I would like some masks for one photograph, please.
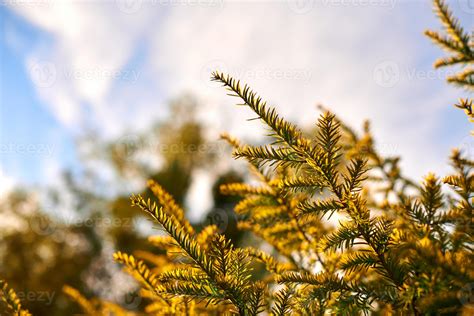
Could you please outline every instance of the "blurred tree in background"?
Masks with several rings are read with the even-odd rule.
[[[101,240],[94,228],[85,226],[77,227],[66,226],[55,219],[45,214],[33,192],[14,191],[3,200],[0,215],[8,220],[2,223],[10,227],[2,227],[0,238],[0,275],[16,288],[20,299],[24,300],[24,305],[32,312],[39,315],[58,315],[72,313],[71,305],[60,297],[62,284],[66,279],[83,289],[81,275],[81,271],[87,270],[94,258],[100,253],[101,245]]]
[[[35,315],[70,315],[80,310],[62,295],[61,288],[66,283],[89,295],[104,295],[108,298],[122,303],[128,300],[132,309],[138,307],[130,296],[133,291],[133,287],[120,293],[109,295],[115,285],[125,281],[114,279],[110,264],[110,255],[117,249],[132,251],[136,249],[151,250],[145,234],[137,229],[139,225],[151,226],[144,216],[130,207],[128,191],[121,186],[125,182],[144,183],[144,179],[154,179],[160,182],[181,204],[185,204],[195,171],[213,166],[216,156],[226,154],[219,151],[225,148],[205,138],[206,128],[197,117],[196,112],[199,104],[192,95],[184,95],[170,102],[169,117],[140,134],[124,135],[115,140],[104,142],[93,136],[77,140],[85,167],[82,174],[64,171],[61,188],[40,188],[41,194],[34,189],[20,189],[9,194],[3,198],[0,214],[4,222],[0,236],[0,275],[16,292],[25,307]],[[237,238],[236,222],[231,215],[236,199],[222,196],[217,189],[220,184],[242,180],[242,175],[224,170],[207,170],[214,173],[216,184],[211,188],[214,201],[208,217],[202,214],[203,221],[222,221],[223,225],[233,225],[231,236]],[[112,183],[107,181],[106,191],[100,171],[107,167],[118,180],[113,188]],[[152,195],[147,187],[140,192],[146,197]],[[101,291],[97,292],[97,284],[101,284]]]

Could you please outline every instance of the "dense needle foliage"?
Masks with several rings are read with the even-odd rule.
[[[356,133],[325,108],[317,121],[315,135],[309,135],[281,117],[246,85],[223,73],[214,72],[211,79],[222,84],[242,105],[250,108],[259,120],[268,127],[270,140],[267,145],[257,146],[242,143],[227,134],[222,136],[232,147],[235,158],[246,159],[257,181],[251,184],[241,183],[226,184],[221,187],[222,193],[243,197],[234,209],[239,218],[239,228],[255,235],[254,245],[238,248],[212,224],[197,231],[184,216],[185,212],[159,184],[150,180],[147,184],[156,197],[156,202],[135,194],[131,198],[132,204],[146,213],[163,228],[166,233],[148,238],[158,250],[154,253],[138,251],[133,255],[118,252],[113,256],[142,286],[141,296],[148,302],[144,313],[151,315],[220,315],[225,314],[318,315],[329,314],[354,315],[364,313],[391,315],[461,314],[470,315],[474,312],[470,295],[474,286],[473,255],[473,211],[474,163],[466,153],[454,149],[451,155],[452,174],[441,178],[428,173],[419,185],[404,177],[400,170],[398,157],[384,157],[377,152],[368,124],[364,125],[363,133]],[[463,64],[464,70],[446,79],[471,91],[474,87],[473,76],[474,49],[472,38],[463,30],[442,1],[435,0],[435,9],[447,34],[429,31],[425,34],[452,54],[436,62],[435,67]],[[124,315],[133,314],[112,303],[96,299],[88,300],[71,287],[65,287],[64,292],[77,301],[88,315]],[[2,282],[5,303],[20,316],[21,306],[13,292]],[[461,99],[457,105],[472,119],[472,99]]]
[[[459,22],[452,14],[443,0],[433,0],[435,12],[442,23],[446,34],[428,30],[424,33],[429,37],[438,45],[451,55],[437,60],[434,66],[438,68],[456,65],[461,66],[462,70],[455,74],[447,77],[447,81],[449,82],[471,90],[474,89],[474,70],[473,66],[474,56],[474,49],[472,37],[472,33],[467,32],[461,27]]]

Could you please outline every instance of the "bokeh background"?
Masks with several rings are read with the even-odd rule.
[[[0,41],[0,278],[7,280],[35,315],[70,315],[79,310],[60,293],[63,283],[73,285],[88,295],[95,295],[118,302],[131,309],[139,308],[141,302],[134,283],[110,260],[113,250],[147,249],[146,236],[155,231],[153,225],[136,210],[129,207],[128,197],[131,192],[149,194],[145,189],[146,178],[156,179],[188,209],[188,215],[195,224],[215,223],[236,242],[240,239],[231,210],[235,200],[219,195],[218,184],[248,178],[241,163],[232,160],[229,148],[218,138],[223,130],[250,143],[261,142],[265,133],[257,122],[245,120],[254,116],[247,109],[233,106],[236,99],[228,97],[223,89],[209,80],[212,70],[222,70],[249,84],[284,116],[310,130],[318,115],[317,104],[323,104],[356,129],[367,119],[371,121],[379,152],[386,156],[400,156],[404,172],[416,180],[430,171],[443,175],[448,173],[447,158],[452,147],[460,147],[473,156],[474,146],[464,114],[451,105],[468,93],[445,83],[445,78],[456,69],[433,70],[432,63],[443,54],[422,34],[425,29],[439,29],[439,23],[432,12],[430,0],[300,0],[296,1],[194,0],[3,0],[0,5],[1,36]],[[474,27],[474,0],[454,0],[448,3],[467,31]]]

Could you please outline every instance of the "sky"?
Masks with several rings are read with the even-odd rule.
[[[431,171],[444,175],[449,172],[447,165],[450,149],[458,145],[474,155],[474,145],[469,134],[470,126],[464,114],[452,106],[459,97],[466,97],[468,93],[444,82],[453,69],[433,70],[433,61],[445,54],[422,34],[425,29],[440,29],[428,0],[301,0],[295,1],[157,0],[60,1],[56,0],[3,0],[0,5],[0,131],[1,135],[0,192],[4,192],[16,185],[43,185],[53,182],[63,169],[81,168],[75,140],[91,128],[103,139],[111,139],[144,131],[153,122],[167,115],[167,102],[183,93],[193,93],[201,100],[200,116],[216,139],[222,131],[251,140],[255,137],[257,124],[245,121],[252,116],[249,110],[233,106],[235,99],[228,97],[223,89],[209,80],[211,70],[222,70],[247,83],[289,120],[309,127],[317,118],[316,104],[324,104],[352,126],[359,128],[365,118],[371,120],[378,147],[383,155],[402,155],[402,168],[416,180]],[[468,31],[474,27],[474,3],[470,0],[447,1]]]

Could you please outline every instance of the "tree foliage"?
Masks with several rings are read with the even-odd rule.
[[[234,207],[239,219],[238,227],[253,234],[256,240],[252,247],[237,247],[212,224],[197,231],[190,223],[178,203],[155,180],[147,183],[157,201],[138,195],[131,195],[132,206],[142,209],[164,232],[148,239],[157,248],[157,252],[116,253],[113,258],[142,285],[141,296],[148,302],[144,312],[151,315],[219,315],[224,314],[257,315],[263,313],[274,315],[375,314],[415,315],[473,313],[473,307],[463,293],[474,284],[473,257],[473,213],[474,161],[458,150],[451,154],[452,174],[442,178],[429,173],[419,185],[407,179],[400,171],[398,157],[383,157],[376,151],[368,123],[360,136],[325,108],[316,123],[316,134],[308,135],[283,118],[248,86],[226,74],[214,72],[211,77],[239,100],[239,104],[250,108],[269,131],[269,144],[257,146],[242,143],[229,135],[222,135],[232,147],[235,158],[246,159],[257,181],[251,183],[231,183],[220,185],[222,194],[241,196],[241,201]],[[437,67],[473,61],[472,43],[442,1],[435,0],[435,9],[447,32],[446,37],[432,31],[426,34],[455,55],[437,62]],[[90,315],[113,313],[125,316],[128,312],[111,303],[95,299],[88,300],[69,286],[63,290]],[[472,69],[447,79],[472,89]],[[472,119],[472,100],[465,100],[459,104]],[[256,273],[262,265],[266,273]]]
[[[474,88],[474,70],[473,66],[474,62],[474,34],[465,31],[443,0],[434,0],[434,10],[439,19],[442,23],[444,33],[428,30],[424,33],[435,43],[445,50],[449,55],[436,61],[434,65],[437,68],[460,65],[462,69],[457,73],[447,77],[447,81],[465,88],[472,91]]]
[[[28,310],[23,308],[21,304],[20,300],[14,290],[10,288],[6,282],[0,279],[0,297],[2,301],[0,307],[1,307],[0,311],[9,312],[7,313],[22,316],[29,316],[31,315]]]
[[[426,314],[442,311],[448,313],[469,312],[469,305],[463,305],[458,296],[465,286],[473,282],[472,259],[473,162],[456,150],[452,154],[453,174],[440,180],[433,174],[427,175],[419,187],[399,175],[394,176],[387,172],[386,165],[396,165],[393,159],[380,157],[366,135],[361,137],[350,131],[331,112],[324,112],[316,123],[318,132],[313,138],[307,138],[295,126],[281,118],[246,86],[228,76],[215,72],[212,77],[244,100],[272,130],[275,141],[268,145],[268,151],[252,155],[253,146],[242,144],[228,135],[223,136],[234,148],[235,157],[239,157],[244,148],[250,153],[245,158],[259,180],[259,184],[232,183],[222,185],[220,190],[226,194],[243,196],[235,210],[240,217],[239,228],[250,231],[264,243],[272,246],[273,256],[254,247],[237,248],[211,224],[197,233],[184,216],[181,207],[153,180],[147,184],[156,195],[158,204],[137,194],[131,197],[132,203],[154,219],[167,234],[150,237],[150,242],[166,252],[161,255],[150,254],[142,259],[118,252],[113,258],[143,285],[142,295],[151,301],[145,311],[151,314],[222,314],[256,315],[264,311],[277,315],[321,315],[330,311],[337,314],[378,313]],[[258,264],[263,264],[267,272],[260,279],[252,274]],[[278,148],[287,151],[292,160],[286,160],[272,154]],[[369,185],[373,182],[387,188],[379,192]],[[71,295],[83,306],[87,305],[79,295]],[[453,195],[443,192],[442,184],[451,188]],[[383,198],[378,201],[369,197],[380,193]],[[408,194],[408,187],[416,193]],[[377,172],[383,176],[371,176]]]

